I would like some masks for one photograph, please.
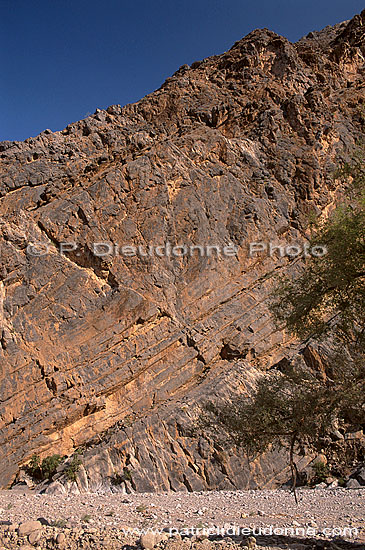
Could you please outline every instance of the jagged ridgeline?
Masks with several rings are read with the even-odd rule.
[[[56,468],[65,484],[77,483],[79,490],[91,490],[115,484],[135,491],[227,489],[275,485],[289,478],[285,455],[269,452],[249,466],[243,453],[221,448],[205,434],[197,436],[191,429],[207,399],[233,401],[236,395],[250,391],[259,372],[295,359],[311,366],[321,363],[321,354],[311,343],[294,340],[275,326],[267,305],[275,274],[294,274],[303,260],[302,256],[269,254],[270,243],[305,243],[309,218],[329,211],[342,195],[342,183],[333,176],[339,159],[348,157],[364,130],[365,11],[347,22],[312,33],[294,44],[268,30],[256,30],[235,44],[228,52],[180,68],[160,89],[133,105],[108,107],[58,132],[46,131],[23,142],[0,142],[0,225],[1,245],[0,322],[0,486],[9,487],[23,465],[55,455],[71,457]],[[144,251],[165,245],[236,247],[234,254],[159,254]],[[249,256],[249,243],[260,242],[263,250]],[[104,243],[106,254],[95,254],[95,243]],[[140,246],[144,253],[131,253]],[[72,479],[61,471],[72,472]]]

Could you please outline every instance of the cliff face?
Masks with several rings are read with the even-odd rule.
[[[268,456],[248,468],[241,455],[215,447],[208,437],[197,438],[189,431],[203,401],[209,398],[234,399],[235,393],[249,390],[259,370],[274,367],[279,361],[299,354],[305,360],[315,360],[315,351],[309,347],[303,355],[299,344],[275,328],[267,309],[267,296],[273,286],[273,274],[296,268],[300,258],[263,254],[248,255],[249,242],[304,243],[304,224],[310,214],[329,210],[338,193],[333,177],[337,156],[349,152],[364,128],[364,12],[350,21],[309,35],[294,44],[268,30],[255,30],[225,53],[179,69],[160,89],[133,105],[112,106],[55,133],[48,130],[23,142],[0,142],[0,232],[1,236],[0,295],[0,484],[7,487],[32,454],[72,453],[79,445],[86,445],[79,483],[84,489],[95,489],[128,467],[127,489],[148,490],[227,488],[266,485],[285,476],[281,456]],[[143,246],[144,253],[150,245],[237,245],[237,254],[210,255],[120,254],[96,255],[93,243]],[[63,243],[68,243],[68,252],[59,253]]]

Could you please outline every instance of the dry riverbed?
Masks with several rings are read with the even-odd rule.
[[[298,506],[290,492],[282,490],[268,491],[253,491],[147,494],[122,494],[42,495],[19,491],[0,491],[0,549],[60,548],[67,549],[130,549],[141,545],[147,550],[157,547],[169,550],[214,550],[243,547],[275,550],[279,548],[294,550],[307,550],[316,548],[365,550],[365,489],[337,489],[298,490]],[[141,538],[141,533],[148,528],[155,531]]]

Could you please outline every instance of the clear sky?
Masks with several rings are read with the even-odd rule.
[[[363,0],[145,0],[132,2],[120,0],[0,0],[1,79],[0,84],[0,140],[22,140],[47,128],[55,131],[94,112],[96,108],[105,108],[111,104],[124,104],[136,101],[157,88],[181,65],[226,51],[238,40],[254,29],[266,27],[294,41],[311,31],[349,19],[364,8]]]

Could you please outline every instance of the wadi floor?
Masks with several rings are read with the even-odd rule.
[[[291,492],[282,490],[192,493],[138,494],[92,494],[57,496],[33,494],[28,491],[0,491],[0,549],[60,548],[65,549],[131,549],[142,546],[147,550],[157,547],[169,550],[213,550],[243,547],[254,548],[257,544],[257,550],[285,548],[290,550],[329,549],[340,549],[365,550],[365,489],[299,489],[297,505]],[[150,532],[141,539],[141,535],[149,528]]]

